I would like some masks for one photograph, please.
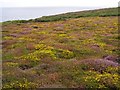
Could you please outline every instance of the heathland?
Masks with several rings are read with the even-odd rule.
[[[118,30],[118,20],[119,14],[118,8],[109,8],[105,9],[95,10],[76,12],[73,12],[62,14],[50,16],[42,16],[44,17],[28,20],[18,20],[3,22],[2,25],[2,77],[3,89],[8,88],[33,88],[31,89],[40,88],[106,88],[111,89],[116,88],[120,88],[120,73],[119,69],[120,65],[120,56],[119,58],[120,51],[119,44],[120,38]]]

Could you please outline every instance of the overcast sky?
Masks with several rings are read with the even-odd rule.
[[[0,5],[1,3],[0,8],[1,6],[4,7],[39,7],[43,6],[41,7],[46,6],[72,6],[87,7],[117,7],[118,5],[119,0],[0,0]]]

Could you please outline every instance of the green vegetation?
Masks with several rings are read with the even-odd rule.
[[[34,20],[27,21],[22,21],[4,22],[2,26],[3,27],[2,32],[2,61],[3,76],[2,80],[3,84],[3,89],[11,89],[16,90],[16,88],[25,89],[48,88],[67,88],[90,89],[90,88],[94,89],[98,88],[103,89],[105,88],[109,90],[118,89],[120,88],[120,59],[119,55],[120,51],[118,45],[120,39],[118,33],[118,17],[116,13],[117,8],[108,9],[89,11],[84,11],[80,12],[70,13],[59,15],[46,17],[44,23],[44,20],[39,22],[39,20],[34,22]],[[61,19],[61,18],[65,17],[65,20]]]
[[[88,17],[92,17],[97,16],[101,17],[112,16],[116,16],[120,15],[118,12],[118,8],[107,8],[107,9],[93,10],[86,11],[74,12],[62,14],[49,16],[44,16],[40,18],[36,18],[36,19],[32,21],[39,22],[46,22],[53,21],[66,20],[72,18]]]

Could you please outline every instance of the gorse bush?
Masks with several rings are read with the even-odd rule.
[[[62,58],[69,59],[75,57],[74,53],[68,50],[64,50],[60,49],[57,50],[56,48],[56,55],[58,58]]]
[[[7,88],[12,89],[18,89],[16,88],[23,89],[34,88],[38,85],[36,84],[28,81],[28,80],[24,78],[23,80],[25,80],[21,82],[17,81],[16,81],[12,83],[11,83],[8,85],[3,86],[3,89],[7,89],[5,88],[9,89]]]

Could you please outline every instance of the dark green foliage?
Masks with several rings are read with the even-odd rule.
[[[65,20],[65,17],[57,16],[58,15],[54,16],[48,16],[50,17],[44,16],[40,18],[37,18],[33,21],[38,22],[47,22],[54,21]]]
[[[7,24],[16,23],[20,24],[18,23],[26,23],[30,21],[31,20],[13,20],[12,21],[8,21],[1,23],[3,24]]]

